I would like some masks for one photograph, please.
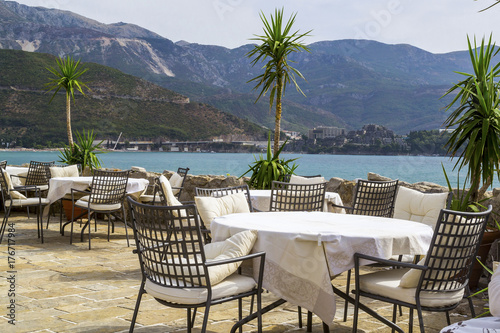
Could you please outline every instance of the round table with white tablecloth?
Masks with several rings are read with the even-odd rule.
[[[214,241],[224,240],[242,230],[258,230],[258,238],[252,251],[266,251],[266,266],[264,272],[264,287],[280,297],[294,304],[299,305],[318,315],[326,323],[332,323],[335,313],[335,296],[330,282],[331,277],[354,267],[354,253],[358,252],[382,258],[389,259],[392,255],[405,254],[425,254],[431,241],[433,232],[431,227],[417,222],[396,219],[324,212],[260,212],[232,214],[215,218],[211,224],[211,230]],[[324,255],[328,259],[328,267]]]

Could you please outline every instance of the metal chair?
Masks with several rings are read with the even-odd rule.
[[[355,188],[355,192],[352,207],[334,205],[346,209],[348,213],[359,215],[363,215],[387,217],[392,217],[398,185],[398,180],[388,181],[380,181],[358,180]]]
[[[38,238],[41,238],[41,242],[44,244],[42,219],[41,217],[42,207],[49,203],[48,199],[41,197],[41,191],[36,185],[24,186],[23,191],[31,191],[35,196],[31,198],[27,198],[13,188],[9,174],[2,168],[0,168],[0,187],[5,214],[0,229],[0,244],[8,224],[8,220],[13,206],[14,207],[33,207],[37,208],[37,224]]]
[[[326,183],[312,184],[295,184],[283,182],[273,181],[271,189],[270,207],[269,211],[323,211],[326,187]]]
[[[270,207],[269,211],[323,211],[324,205],[326,186],[326,182],[317,184],[296,184],[285,182],[272,181],[271,190]],[[308,311],[307,318],[307,332],[312,332],[312,313]],[[302,328],[302,315],[301,308],[299,305],[298,310],[299,327]]]
[[[125,197],[127,184],[130,170],[122,171],[113,171],[95,170],[90,188],[90,193],[74,189],[71,190],[71,194],[73,203],[71,225],[70,243],[72,243],[73,233],[73,227],[75,215],[75,207],[79,207],[87,210],[87,214],[88,220],[83,227],[81,231],[81,241],[83,241],[84,228],[88,228],[89,244],[89,251],[91,248],[91,228],[90,224],[92,215],[94,216],[95,224],[95,230],[97,230],[97,220],[96,213],[105,213],[108,217],[108,242],[110,235],[110,223],[112,227],[112,232],[114,232],[114,223],[111,219],[111,215],[124,222],[128,247],[129,243],[125,211],[123,203]],[[76,200],[78,193],[88,194]],[[121,212],[121,217],[116,215],[117,212]]]
[[[194,205],[176,206],[157,206],[141,204],[129,197],[128,201],[133,224],[134,236],[137,248],[134,252],[138,254],[142,275],[142,279],[129,332],[133,332],[143,293],[148,293],[164,306],[187,309],[187,332],[191,332],[195,319],[196,309],[205,306],[205,310],[201,332],[206,332],[210,307],[214,305],[233,300],[238,300],[240,321],[242,316],[242,298],[256,295],[257,301],[258,332],[262,332],[261,303],[261,295],[265,253],[257,253],[224,260],[213,260],[207,261],[197,213]],[[259,257],[260,261],[257,281],[250,277],[233,273],[217,284],[211,283],[212,270],[220,265],[239,262]],[[195,313],[190,313],[193,308]]]
[[[162,202],[162,198],[158,197],[162,193],[158,191],[161,187],[158,182],[156,177],[154,184],[148,186],[149,190],[140,196],[139,201],[142,203],[151,203],[153,204]],[[179,200],[184,184],[187,173],[191,169],[187,168],[178,168],[176,175],[181,178],[180,186],[174,186],[173,182],[173,178],[176,177],[175,174],[171,176],[170,182],[173,195]]]
[[[478,213],[461,212],[442,209],[440,213],[434,232],[430,247],[425,257],[418,264],[414,264],[382,259],[358,253],[355,254],[355,271],[356,283],[354,292],[355,296],[355,306],[353,326],[353,332],[357,331],[360,297],[366,297],[393,304],[393,315],[392,322],[386,319],[382,321],[399,332],[404,332],[396,324],[396,309],[397,305],[408,307],[410,311],[410,332],[413,325],[413,310],[417,310],[418,318],[421,332],[425,332],[422,311],[445,312],[449,326],[450,322],[448,311],[456,308],[465,296],[468,301],[473,318],[475,316],[468,283],[472,266],[476,260],[476,256],[492,208],[491,204],[486,211]],[[383,264],[408,269],[395,269],[360,275],[360,260],[368,260]]]
[[[7,164],[7,160],[2,160],[4,161],[0,161],[0,168],[4,169],[5,171]]]
[[[25,179],[24,186],[16,186],[15,189],[22,189],[26,186],[33,186],[33,185],[37,186],[38,190],[43,191],[47,191],[49,187],[49,180],[51,177],[49,168],[55,164],[54,160],[50,162],[45,162],[31,161],[29,166],[27,176],[16,176],[16,177]]]
[[[185,180],[189,170],[191,170],[187,167],[185,168],[179,167],[177,171],[177,174],[182,177],[182,181],[180,185],[181,186],[174,186],[174,184],[172,184],[172,188],[175,196],[179,199],[184,186]]]
[[[247,184],[235,186],[222,188],[214,188],[210,189],[206,188],[195,188],[195,192],[197,197],[209,197],[220,198],[228,195],[235,194],[240,192],[244,194],[248,205],[248,210],[251,212],[255,211],[252,205],[250,195],[250,190]],[[200,221],[202,232],[205,238],[205,242],[207,243],[211,242],[211,236],[209,228],[206,227],[210,221],[204,221],[200,214]],[[236,209],[231,212],[238,212]],[[200,202],[198,198],[194,200]],[[201,209],[198,205],[198,209]]]

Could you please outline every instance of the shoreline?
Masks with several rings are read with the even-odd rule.
[[[284,154],[317,155],[345,156],[412,156],[419,157],[417,156],[434,157],[450,157],[446,155],[434,154],[377,154],[363,153],[349,154],[345,153],[341,154],[329,153],[315,153],[293,152],[284,151],[280,155]],[[127,153],[172,153],[195,154],[206,154],[221,153],[244,154],[252,154],[254,155],[265,154],[265,152],[231,152],[221,151],[203,152],[187,151],[189,152],[179,151],[175,152],[169,151],[161,151],[153,150],[155,151],[137,150],[111,150],[103,149],[103,153],[110,153],[114,152]],[[59,152],[64,148],[47,148],[43,149],[27,148],[0,148],[0,152]]]

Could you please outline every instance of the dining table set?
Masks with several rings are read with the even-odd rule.
[[[273,206],[277,193],[286,196],[295,190],[292,184],[273,182],[273,188],[266,190],[248,190],[248,203],[253,210],[217,216],[211,221],[209,230],[213,243],[222,242],[248,230],[258,233],[251,253],[265,253],[265,262],[262,280],[262,287],[280,298],[262,310],[262,314],[286,302],[296,305],[318,316],[323,322],[323,332],[329,332],[329,326],[334,320],[336,312],[336,298],[340,297],[350,303],[356,303],[349,291],[336,288],[332,282],[341,274],[356,267],[355,256],[369,256],[386,260],[398,256],[417,256],[426,255],[434,236],[433,226],[416,220],[396,217],[393,211],[398,186],[397,181],[387,183],[392,193],[390,198],[380,195],[374,199],[369,196],[373,194],[373,187],[385,186],[382,182],[369,184],[366,193],[358,187],[353,200],[355,204],[351,207],[345,207],[338,192],[325,191],[326,181],[309,191],[314,195],[321,193],[321,205],[316,209],[294,209],[300,206],[306,207],[310,196],[301,189],[302,184],[297,186],[298,195],[288,203]],[[49,188],[46,197],[51,205],[75,191],[86,191],[93,182],[93,177],[54,177],[49,179]],[[150,183],[147,179],[127,178],[126,193],[137,200]],[[231,331],[234,332],[248,322],[256,318],[257,314],[253,313],[237,322]],[[27,168],[7,166],[6,170],[12,175],[26,175]],[[376,318],[382,318],[364,304],[358,304],[360,308]],[[360,259],[361,265],[369,265],[373,261]],[[258,274],[258,261],[254,260],[254,274]],[[44,209],[44,217],[49,213],[49,204]]]

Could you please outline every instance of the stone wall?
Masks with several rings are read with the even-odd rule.
[[[194,200],[195,192],[195,187],[208,188],[216,188],[233,186],[245,184],[245,181],[249,179],[246,177],[240,179],[234,176],[227,177],[222,175],[192,175],[188,174],[186,178],[180,200],[184,202]],[[329,180],[327,185],[326,190],[330,192],[337,192],[346,206],[352,205],[352,203],[356,181],[333,177]],[[447,192],[448,188],[440,185],[428,182],[409,183],[400,181],[399,185],[420,191],[426,193],[440,193]],[[485,200],[480,203],[486,206],[492,204],[495,213],[500,213],[500,188],[485,193]],[[133,178],[147,178],[153,185],[154,179],[162,174],[143,170],[133,170],[129,176]],[[367,180],[383,181],[392,179],[373,173],[368,173]],[[174,171],[165,170],[163,173],[167,178],[171,177]]]

